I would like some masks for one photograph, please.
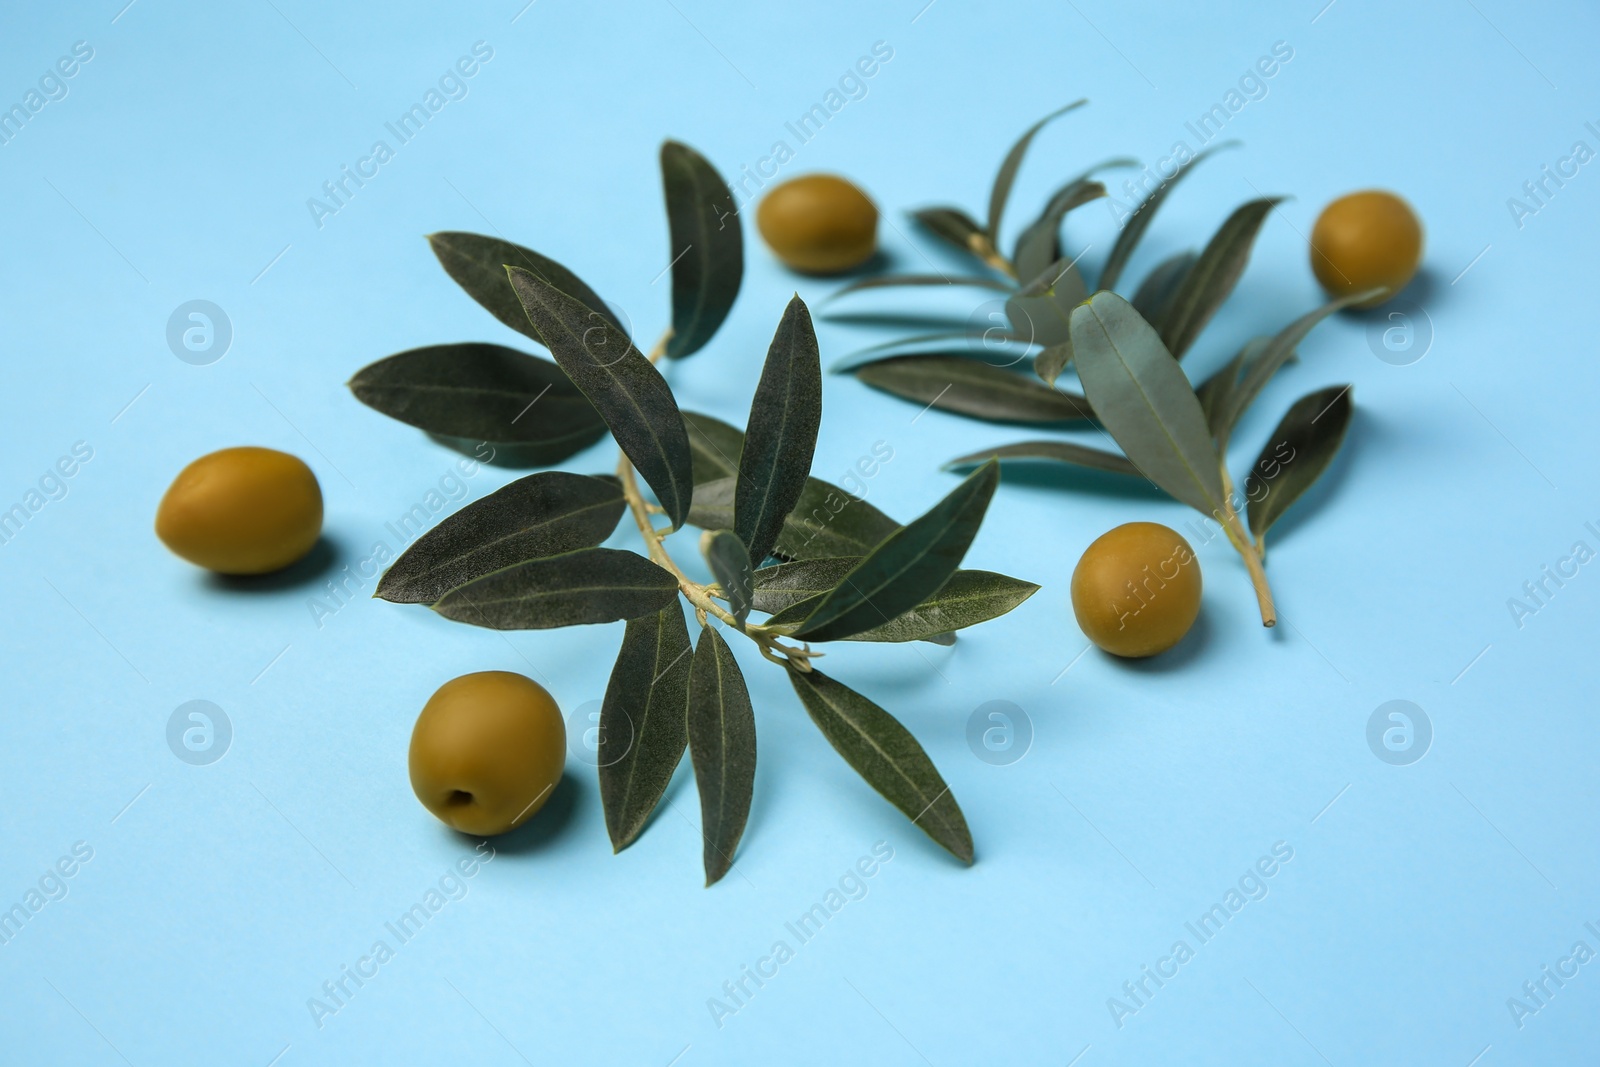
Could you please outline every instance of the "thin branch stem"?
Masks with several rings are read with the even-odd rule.
[[[712,589],[688,578],[666,550],[663,541],[674,529],[656,529],[651,518],[652,513],[659,513],[661,509],[645,501],[639,488],[635,469],[624,453],[619,458],[617,474],[626,502],[644,541],[650,559],[677,578],[680,591],[693,607],[703,625],[711,615],[753,640],[765,658],[803,672],[811,671],[810,659],[822,655],[806,646],[797,647],[783,643],[777,634],[763,626],[743,624],[731,613],[715,601]],[[669,327],[647,357],[652,364],[663,358],[672,332]]]
[[[1264,546],[1252,541],[1237,512],[1233,506],[1234,484],[1224,461],[1221,465],[1221,476],[1224,493],[1224,530],[1229,539],[1244,561],[1257,597],[1263,625],[1270,628],[1276,625],[1276,614],[1273,596],[1264,568]]]

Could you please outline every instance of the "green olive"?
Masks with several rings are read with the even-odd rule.
[[[320,536],[324,504],[316,477],[302,460],[286,453],[261,447],[234,447],[204,455],[183,469],[163,496],[155,519],[156,534],[173,552],[192,563],[223,574],[242,575],[262,574],[282,569],[306,556]]]
[[[1095,540],[1082,555],[1071,579],[1071,600],[1079,626],[1090,640],[1105,651],[1124,657],[1149,657],[1173,647],[1189,631],[1200,609],[1202,582],[1199,564],[1188,543],[1175,531],[1159,523],[1135,522],[1116,527]]]
[[[794,270],[814,274],[835,274],[850,270],[868,260],[876,250],[877,209],[859,188],[841,177],[819,174],[799,177],[776,186],[762,199],[757,212],[757,226],[764,240],[783,263]]]
[[[1389,291],[1355,306],[1372,307],[1389,300],[1409,283],[1421,262],[1424,235],[1419,219],[1407,202],[1394,194],[1376,189],[1348,194],[1331,202],[1319,215],[1312,232],[1310,253],[1313,271],[1320,284],[1333,297],[1342,297],[1376,287],[1384,287]]]
[[[519,827],[545,804],[562,775],[565,757],[565,726],[556,702],[543,687],[518,673],[487,671],[460,676],[442,685],[426,703],[414,727],[409,750],[409,773],[413,790],[425,808],[450,827],[466,834],[485,836],[503,833]]]

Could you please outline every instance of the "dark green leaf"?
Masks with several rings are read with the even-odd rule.
[[[1180,180],[1197,164],[1216,151],[1239,145],[1238,141],[1229,141],[1208,148],[1198,153],[1154,190],[1127,219],[1109,256],[1098,283],[1098,289],[1114,289],[1135,249],[1165,199]]]
[[[769,349],[751,407],[741,456],[735,499],[734,530],[757,564],[766,558],[778,538],[786,516],[795,508],[809,474],[822,413],[821,372],[817,342],[807,307],[796,294],[789,303]]]
[[[944,410],[996,422],[1056,423],[1093,418],[1093,413],[1083,396],[1058,390],[1011,371],[958,355],[930,353],[894,356],[861,365],[852,371],[863,382],[902,398]]]
[[[978,331],[975,324],[959,330],[949,330],[892,339],[856,350],[838,359],[827,368],[831,373],[849,372],[862,365],[890,355],[948,355],[959,358],[980,354],[985,358],[994,359],[1007,354],[1006,349],[1013,348],[1017,351],[1015,362],[1021,362],[1028,346],[1026,339],[1009,332],[1008,326],[992,325]],[[922,352],[893,351],[907,346],[958,340],[963,343]],[[1001,317],[998,312],[989,311],[987,321],[998,322]]]
[[[575,299],[625,333],[626,329],[599,295],[564,266],[534,251],[504,240],[472,233],[449,231],[428,235],[433,251],[446,271],[466,292],[504,324],[537,341],[545,343],[530,322],[508,281],[504,266],[514,265],[535,273],[550,285]]]
[[[1115,453],[1063,441],[1042,440],[1024,442],[992,448],[962,456],[948,462],[945,466],[949,468],[975,465],[991,459],[1041,459],[1142,478],[1141,472],[1125,457]]]
[[[1040,216],[1025,229],[1018,239],[1014,254],[1014,265],[1020,278],[1034,278],[1061,257],[1059,234],[1061,224],[1066,215],[1077,208],[1107,195],[1106,187],[1101,182],[1080,178],[1064,186],[1052,196]]]
[[[1238,387],[1242,369],[1258,357],[1272,338],[1265,336],[1259,336],[1252,339],[1223,367],[1204,381],[1196,390],[1208,427],[1221,446],[1225,446],[1227,433],[1223,428],[1223,422],[1230,417],[1231,395]]]
[[[498,570],[450,591],[431,607],[445,618],[494,629],[545,629],[630,619],[660,611],[677,598],[678,581],[671,573],[632,551],[601,548],[591,548],[533,560]]]
[[[860,556],[811,558],[762,568],[754,572],[753,608],[775,614],[794,605],[831,591],[862,561]]]
[[[814,669],[804,673],[791,669],[788,676],[808,713],[834,748],[868,783],[940,845],[969,865],[974,859],[973,842],[963,814],[945,782],[918,742],[899,722],[873,702]]]
[[[1050,121],[1087,103],[1087,99],[1080,99],[1053,112],[1032,125],[1012,146],[1003,160],[994,180],[989,201],[987,225],[985,231],[992,245],[998,247],[1001,221],[1016,176],[1027,150],[1036,134]]]
[[[611,674],[600,713],[598,756],[598,778],[608,833],[615,851],[625,849],[638,837],[663,796],[688,743],[687,722],[692,651],[682,609],[675,601],[656,613],[628,620],[619,654]]]
[[[1162,344],[1155,331],[1123,298],[1104,290],[1074,312],[1072,323],[1076,368],[1097,417],[1129,458],[1148,479],[1177,499],[1209,515],[1224,515],[1220,462],[1197,397],[1179,365]]]
[[[552,470],[523,477],[453,513],[414,542],[387,571],[379,582],[374,596],[396,603],[434,603],[450,590],[489,573],[534,558],[552,556],[601,544],[614,530],[626,506],[619,484],[614,481]]]
[[[1291,356],[1296,348],[1312,328],[1334,312],[1372,298],[1385,290],[1376,288],[1333,300],[1297,319],[1271,338],[1258,350],[1242,360],[1234,386],[1219,401],[1219,409],[1213,430],[1224,446],[1238,420],[1268,382]]]
[[[1225,221],[1189,270],[1168,302],[1162,318],[1160,333],[1163,342],[1174,358],[1181,358],[1215,312],[1229,296],[1247,264],[1255,238],[1270,211],[1283,198],[1269,197],[1250,201],[1240,207]]]
[[[1244,487],[1250,528],[1259,543],[1273,523],[1323,474],[1343,442],[1353,413],[1350,385],[1321,389],[1297,400],[1279,423],[1246,478]]]
[[[786,559],[806,559],[849,555],[862,556],[900,527],[897,523],[870,504],[825,481],[810,477],[795,508],[786,519],[773,554]],[[736,479],[729,477],[697,485],[689,522],[704,529],[725,529],[731,527]]]
[[[718,330],[735,301],[742,280],[743,256],[740,220],[729,187],[710,163],[693,148],[670,140],[663,143],[660,156],[669,225],[673,298],[672,333],[665,353],[672,358],[684,357],[702,348]]]
[[[815,609],[794,632],[803,640],[839,640],[886,624],[935,593],[956,570],[978,530],[999,478],[998,463],[990,462],[974,472],[929,511],[891,535],[845,577],[839,586],[821,598]]]
[[[1070,342],[1069,323],[1072,309],[1088,297],[1087,289],[1072,260],[1062,259],[1051,264],[1006,301],[1006,314],[1014,333],[1028,342],[1049,346]]]
[[[690,411],[682,412],[691,451],[693,476],[696,485],[737,474],[744,437],[743,432],[713,417]]]
[[[1172,256],[1164,260],[1151,270],[1140,285],[1131,302],[1144,318],[1151,323],[1158,323],[1175,293],[1198,257],[1198,253],[1190,250]]]
[[[752,569],[750,556],[745,546],[736,534],[728,530],[713,531],[708,529],[701,537],[701,550],[729,605],[729,609],[743,628],[752,606]]]
[[[1035,356],[1033,365],[1036,374],[1048,385],[1053,386],[1072,358],[1072,350],[1070,338],[1051,345],[1043,349]]]
[[[607,427],[597,411],[558,366],[544,359],[494,344],[464,343],[417,348],[388,357],[362,368],[347,384],[358,400],[381,413],[434,434],[476,441],[529,446],[530,459],[555,464],[603,438]]]
[[[1039,589],[1037,585],[992,572],[977,570],[957,570],[932,596],[888,622],[846,638],[853,641],[896,642],[927,640],[996,618],[1012,610]],[[802,602],[774,615],[765,625],[782,628],[800,624],[815,605]]]
[[[708,886],[721,879],[731,869],[735,852],[746,825],[751,804],[756,763],[756,733],[754,717],[745,682],[729,647],[712,626],[705,626],[696,645],[691,671],[688,719],[689,746],[701,803],[704,867]]]
[[[959,208],[935,207],[915,211],[911,213],[914,219],[936,236],[964,252],[981,256],[980,250],[984,241],[982,226]]]
[[[508,273],[530,319],[546,339],[557,362],[601,414],[624,453],[650,485],[674,526],[681,526],[687,514],[693,491],[692,460],[685,425],[669,386],[656,368],[618,331],[595,321],[592,312],[529,272],[511,266]]]
[[[997,279],[981,276],[953,276],[938,274],[916,274],[912,275],[892,275],[862,278],[852,282],[835,291],[828,299],[831,300],[850,293],[865,290],[889,287],[918,286],[970,286],[1002,291],[1008,291],[1013,287]]]

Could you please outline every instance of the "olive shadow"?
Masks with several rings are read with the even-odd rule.
[[[1398,303],[1414,303],[1425,310],[1450,303],[1448,297],[1453,291],[1449,284],[1442,284],[1442,276],[1432,267],[1424,265],[1400,292],[1377,306],[1369,308],[1347,308],[1340,313],[1354,321],[1370,324],[1388,322],[1390,313],[1394,311]]]
[[[324,533],[305,556],[293,564],[278,571],[260,575],[232,575],[207,572],[201,580],[209,590],[233,593],[270,593],[314,585],[334,569],[343,550],[343,544],[336,538]]]
[[[586,801],[582,799],[584,791],[572,774],[563,774],[544,806],[517,829],[493,839],[493,846],[498,853],[515,856],[531,854],[546,848],[568,828],[578,811]],[[456,835],[465,840],[476,840],[470,835]]]
[[[1156,674],[1185,669],[1202,655],[1215,638],[1215,630],[1209,614],[1202,608],[1190,630],[1173,648],[1153,656],[1142,658],[1127,658],[1105,653],[1105,657],[1121,668],[1140,674]]]

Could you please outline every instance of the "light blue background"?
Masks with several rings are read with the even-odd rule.
[[[10,905],[79,840],[95,855],[0,954],[0,1060],[9,1063],[982,1063],[1559,1064],[1593,1061],[1600,962],[1591,962],[1519,1030],[1505,1002],[1600,924],[1595,640],[1600,578],[1589,565],[1519,630],[1505,603],[1600,520],[1593,306],[1600,171],[1591,163],[1519,229],[1505,202],[1600,123],[1593,8],[1474,0],[1187,4],[740,4],[707,0],[370,5],[109,3],[10,6],[0,33],[0,103],[10,105],[80,39],[95,56],[0,154],[0,306],[4,307],[0,506],[9,506],[80,439],[95,455],[0,553],[5,710],[0,716],[0,903]],[[600,696],[621,627],[497,635],[362,597],[317,627],[306,604],[316,586],[230,590],[170,556],[150,533],[156,500],[184,463],[218,447],[252,442],[301,454],[321,478],[338,565],[348,564],[448,471],[454,455],[354,402],[342,383],[360,366],[405,347],[464,339],[524,344],[448,283],[420,236],[435,229],[495,230],[564,261],[625,310],[647,342],[667,319],[667,243],[654,153],[663,136],[687,140],[734,177],[881,39],[895,55],[783,172],[847,172],[886,209],[883,244],[900,269],[927,269],[902,212],[939,201],[981,210],[997,159],[1029,121],[1082,94],[1094,104],[1042,134],[1017,186],[1016,223],[1063,177],[1116,153],[1154,162],[1278,40],[1295,55],[1227,128],[1247,146],[1209,162],[1168,202],[1133,269],[1195,243],[1255,190],[1295,194],[1268,223],[1238,293],[1189,358],[1201,371],[1318,302],[1303,235],[1332,196],[1376,184],[1402,191],[1427,221],[1428,355],[1403,368],[1375,359],[1361,319],[1324,324],[1242,427],[1233,465],[1241,469],[1292,398],[1328,383],[1353,381],[1359,412],[1339,464],[1277,535],[1269,564],[1286,625],[1263,632],[1239,560],[1219,541],[1199,548],[1207,582],[1201,627],[1177,652],[1141,665],[1088,653],[1066,602],[1070,569],[1089,540],[1124,520],[1185,521],[1183,508],[1152,496],[1069,492],[1054,478],[1011,470],[968,561],[1042,583],[1033,600],[954,646],[838,648],[826,667],[900,715],[944,771],[972,824],[979,861],[962,869],[862,784],[817,735],[780,674],[741,647],[760,721],[761,774],[736,874],[702,889],[695,789],[686,771],[635,848],[609,853],[592,770],[572,760],[559,797],[319,1030],[305,1005],[472,846],[427,817],[411,795],[403,760],[415,711],[443,680],[483,668],[530,673],[569,710]],[[836,480],[879,440],[895,449],[868,498],[904,521],[948,491],[947,457],[1031,434],[933,413],[830,376],[816,474]],[[786,274],[747,230],[747,277],[735,312],[710,349],[669,372],[684,405],[741,423],[772,327],[793,288],[815,306],[836,284]],[[433,122],[320,230],[304,204],[480,39],[495,55]],[[895,858],[719,1030],[706,1006],[880,840]],[[201,368],[174,359],[163,336],[173,308],[199,297],[225,307],[236,334],[225,359]],[[1021,762],[995,768],[968,751],[967,716],[991,698],[1019,703],[1037,734]],[[220,763],[192,768],[166,748],[171,710],[197,697],[225,708],[235,737]],[[1367,717],[1391,698],[1418,702],[1436,734],[1420,763],[1390,767],[1367,749]],[[1279,840],[1295,855],[1209,945],[1184,929]],[[1119,1030],[1106,1002],[1182,937],[1197,955]],[[1074,215],[1067,240],[1098,265],[1115,229],[1100,205]],[[827,360],[887,335],[822,321]],[[515,475],[487,469],[466,482],[474,500]],[[567,465],[598,473],[615,462],[604,444]]]

